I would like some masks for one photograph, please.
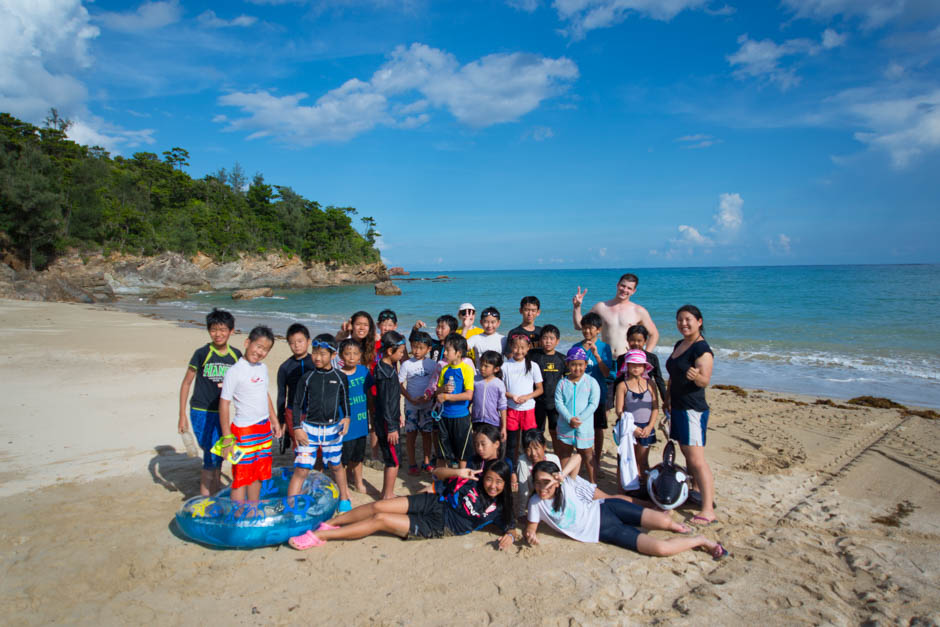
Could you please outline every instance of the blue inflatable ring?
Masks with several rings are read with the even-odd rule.
[[[251,548],[282,544],[291,537],[302,534],[332,517],[338,503],[338,489],[330,478],[318,471],[311,471],[305,481],[300,494],[288,500],[287,489],[293,472],[292,468],[273,469],[272,478],[263,482],[259,503],[233,503],[228,487],[213,496],[199,496],[187,500],[176,515],[176,521],[182,533],[192,540],[212,546],[228,548]]]

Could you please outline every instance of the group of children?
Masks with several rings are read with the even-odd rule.
[[[609,408],[634,413],[637,458],[642,473],[646,470],[664,388],[656,356],[643,350],[648,334],[642,325],[629,328],[629,351],[615,364],[609,346],[599,339],[603,319],[591,312],[581,319],[583,339],[563,354],[556,350],[562,333],[555,325],[535,326],[541,308],[538,298],[529,295],[520,301],[521,324],[504,336],[498,333],[502,316],[494,306],[481,311],[481,327],[474,326],[476,310],[470,302],[460,305],[457,316],[440,315],[432,338],[420,319],[409,332],[410,357],[394,311],[380,312],[377,325],[368,312],[358,311],[336,333],[313,336],[303,324],[290,325],[286,338],[292,354],[278,369],[276,406],[268,394],[268,372],[263,360],[274,345],[274,334],[264,325],[250,330],[243,354],[227,344],[235,325],[231,313],[214,309],[206,319],[211,342],[194,353],[181,386],[179,431],[188,431],[190,422],[204,454],[200,490],[205,496],[219,490],[222,457],[237,451],[239,463],[233,465],[232,500],[257,500],[261,481],[271,476],[272,440],[279,437],[294,448],[294,471],[287,496],[299,494],[306,476],[319,463],[330,468],[340,493],[339,518],[291,543],[305,549],[330,539],[360,537],[381,529],[402,535],[437,536],[446,525],[470,532],[493,520],[494,507],[502,512],[502,528],[511,536],[511,493],[519,491],[524,507],[534,484],[536,496],[544,493],[538,481],[539,469],[554,468],[551,483],[561,490],[573,467],[562,468],[562,460],[584,460],[590,486],[596,483]],[[363,492],[362,467],[371,437],[372,454],[384,462],[382,501],[350,511],[349,484]],[[403,430],[409,474],[432,473],[434,499],[394,496]],[[432,503],[449,501],[462,513],[456,517]],[[546,452],[546,426],[557,457]],[[416,444],[420,433],[424,458],[418,459]],[[184,406],[195,381],[188,418]],[[479,511],[467,504],[476,501],[485,506]]]

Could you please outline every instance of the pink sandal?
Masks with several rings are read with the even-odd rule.
[[[308,530],[303,534],[290,538],[288,544],[293,548],[301,551],[320,546],[326,543],[326,541],[319,538],[315,535],[313,531]]]
[[[322,531],[335,530],[341,528],[338,526],[331,525],[325,522],[321,522],[317,529],[317,531]]]

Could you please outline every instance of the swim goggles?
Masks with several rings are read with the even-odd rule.
[[[378,316],[377,321],[382,322],[386,320],[391,320],[397,323],[397,317],[395,313],[388,310],[383,310]]]
[[[325,348],[335,353],[337,350],[335,346],[331,343],[317,340],[313,340],[311,343],[312,349],[321,348]]]

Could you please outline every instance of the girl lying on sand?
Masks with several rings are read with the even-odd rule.
[[[503,533],[498,542],[499,549],[507,549],[515,540],[512,502],[510,466],[503,460],[492,460],[486,462],[481,470],[440,468],[433,470],[437,480],[435,493],[424,493],[378,501],[357,507],[322,524],[318,529],[293,538],[288,542],[294,549],[303,550],[322,545],[328,540],[357,539],[383,531],[405,538],[434,538],[446,535],[462,535],[496,522]]]
[[[535,464],[532,473],[534,493],[529,502],[528,519],[525,535],[530,546],[538,544],[537,528],[540,522],[544,522],[557,531],[582,542],[604,542],[652,556],[671,556],[690,549],[701,548],[718,560],[729,554],[721,544],[700,536],[684,536],[661,540],[641,531],[638,527],[653,530],[663,530],[686,534],[690,532],[689,528],[672,520],[667,513],[641,507],[622,498],[613,497],[595,500],[594,486],[578,476],[581,459],[575,452],[561,471],[554,462],[544,461]]]

